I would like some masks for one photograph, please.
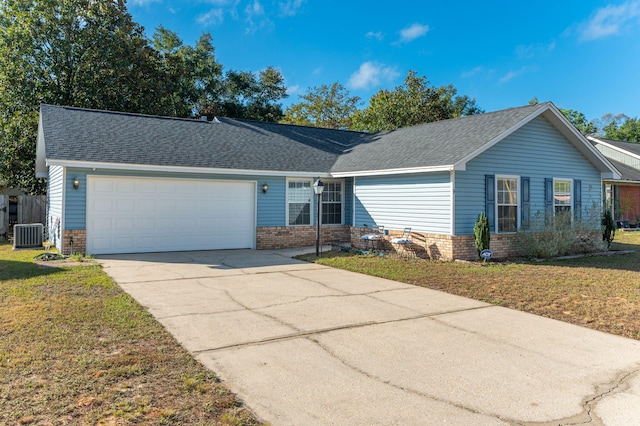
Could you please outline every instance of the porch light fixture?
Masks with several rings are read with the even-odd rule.
[[[264,183],[262,186],[262,193],[265,194],[267,193],[268,189],[269,188],[267,183]]]
[[[317,223],[316,230],[316,257],[319,257],[320,238],[321,216],[321,198],[324,187],[324,183],[318,178],[313,185],[314,192],[317,196],[317,218],[316,225]]]
[[[72,184],[74,190],[78,190],[79,188],[80,182],[77,176],[74,176]]]

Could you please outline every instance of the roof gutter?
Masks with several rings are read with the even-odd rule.
[[[324,178],[329,178],[333,176],[329,173],[314,171],[301,172],[295,171],[252,170],[248,169],[201,168],[195,167],[156,165],[126,164],[116,163],[94,162],[67,160],[55,160],[49,159],[45,162],[47,166],[58,166],[78,168],[91,169],[95,171],[99,169],[106,170],[140,171],[147,172],[166,172],[183,173],[206,174],[237,175],[283,176],[300,177],[305,177],[314,176]]]

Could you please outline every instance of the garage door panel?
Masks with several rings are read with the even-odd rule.
[[[253,248],[255,243],[255,184],[251,182],[213,181],[197,180],[105,177],[89,176],[87,198],[87,251],[93,254],[160,251],[200,250],[234,248]]]

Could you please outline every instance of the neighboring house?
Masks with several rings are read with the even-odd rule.
[[[611,140],[595,137],[588,137],[594,145],[621,173],[620,179],[603,179],[605,190],[605,199],[612,212],[614,219],[620,227],[631,227],[636,228],[640,227],[640,143]]]
[[[550,102],[373,134],[221,118],[211,122],[42,105],[37,144],[36,175],[48,178],[49,215],[48,224],[62,252],[115,253],[239,248],[270,249],[313,245],[315,241],[316,201],[312,186],[318,177],[325,183],[321,206],[322,240],[361,244],[360,236],[375,226],[384,226],[392,236],[410,226],[414,243],[433,259],[476,258],[472,229],[479,213],[486,210],[492,233],[492,248],[497,258],[515,254],[514,231],[529,225],[538,212],[570,211],[576,219],[602,206],[602,179],[620,179],[620,175],[592,144],[583,137]]]

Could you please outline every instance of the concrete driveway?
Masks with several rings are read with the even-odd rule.
[[[234,250],[218,251],[103,256],[98,259],[105,271],[165,326],[194,357],[217,374],[261,420],[276,425],[429,425],[573,424],[640,425],[640,342],[423,288],[297,261],[278,252]]]

